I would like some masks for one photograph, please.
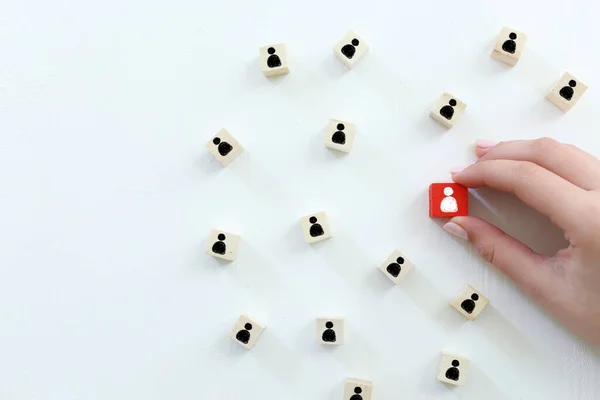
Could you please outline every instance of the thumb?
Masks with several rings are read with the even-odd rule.
[[[478,251],[481,256],[500,270],[526,291],[538,295],[540,290],[538,286],[540,275],[545,268],[541,268],[547,259],[500,229],[477,217],[455,217],[442,227],[448,232],[456,236],[469,241]]]

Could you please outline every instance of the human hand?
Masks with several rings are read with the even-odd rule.
[[[574,146],[563,144],[551,139],[545,138],[536,140],[514,141],[496,144],[486,141],[480,141],[477,146],[478,162],[460,171],[452,171],[452,177],[455,182],[470,188],[489,187],[514,194],[524,202],[548,217],[554,224],[563,229],[570,246],[561,250],[554,257],[547,257],[534,252],[529,247],[490,224],[477,217],[455,217],[443,227],[447,231],[472,243],[484,259],[491,263],[508,276],[525,292],[537,301],[566,327],[596,348],[600,350],[600,160]]]

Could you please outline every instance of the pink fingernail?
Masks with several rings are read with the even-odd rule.
[[[447,231],[449,233],[455,236],[465,240],[468,240],[468,234],[462,227],[457,224],[453,222],[447,222],[443,227],[443,229]]]
[[[489,149],[495,147],[498,143],[498,142],[490,140],[479,140],[476,142],[476,146],[483,149]]]
[[[457,174],[463,171],[466,167],[466,166],[464,167],[455,167],[450,169],[450,174],[455,175],[453,174]]]

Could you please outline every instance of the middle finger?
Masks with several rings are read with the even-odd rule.
[[[530,161],[550,171],[585,190],[591,190],[600,189],[600,161],[591,155],[573,146],[566,145],[548,138],[541,139],[504,142],[495,146],[479,159],[482,161],[499,160]]]

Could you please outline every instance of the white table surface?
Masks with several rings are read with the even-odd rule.
[[[427,185],[449,179],[448,169],[475,161],[471,146],[479,137],[499,140],[547,136],[576,144],[600,156],[598,116],[600,3],[596,1],[385,1],[277,1],[5,0],[0,3],[0,361],[0,399],[88,400],[103,399],[341,399],[344,377],[371,378],[375,383],[373,399],[600,399],[600,359],[557,324],[466,245],[448,236],[427,214]],[[472,199],[472,214],[486,217],[546,254],[565,244],[561,233],[509,196],[481,190],[481,200]],[[566,115],[545,100],[545,93],[566,69],[591,86],[581,101]],[[530,36],[520,63],[511,70],[488,56],[503,24],[525,32]],[[466,388],[449,388],[434,379],[441,349],[469,356],[473,365]],[[331,116],[356,122],[359,131],[350,155],[339,157],[322,146],[322,130]],[[227,168],[221,167],[204,149],[205,142],[221,127],[227,127],[248,151]],[[224,265],[203,253],[211,226],[243,235],[238,260]],[[292,72],[281,80],[263,78],[258,65],[258,46],[279,42],[287,44]],[[452,92],[468,104],[465,116],[448,132],[427,117],[429,109],[443,91]],[[314,344],[314,317],[329,314],[346,316],[347,344],[333,350]],[[467,282],[486,294],[492,303],[475,323],[468,322],[447,304]],[[355,70],[347,71],[332,53],[332,45],[354,28],[372,48]],[[304,243],[297,218],[318,209],[328,211],[335,237],[315,247]],[[255,348],[249,353],[226,336],[240,313],[248,313],[269,326]],[[411,276],[397,287],[375,268],[395,247],[406,253],[417,266]]]

